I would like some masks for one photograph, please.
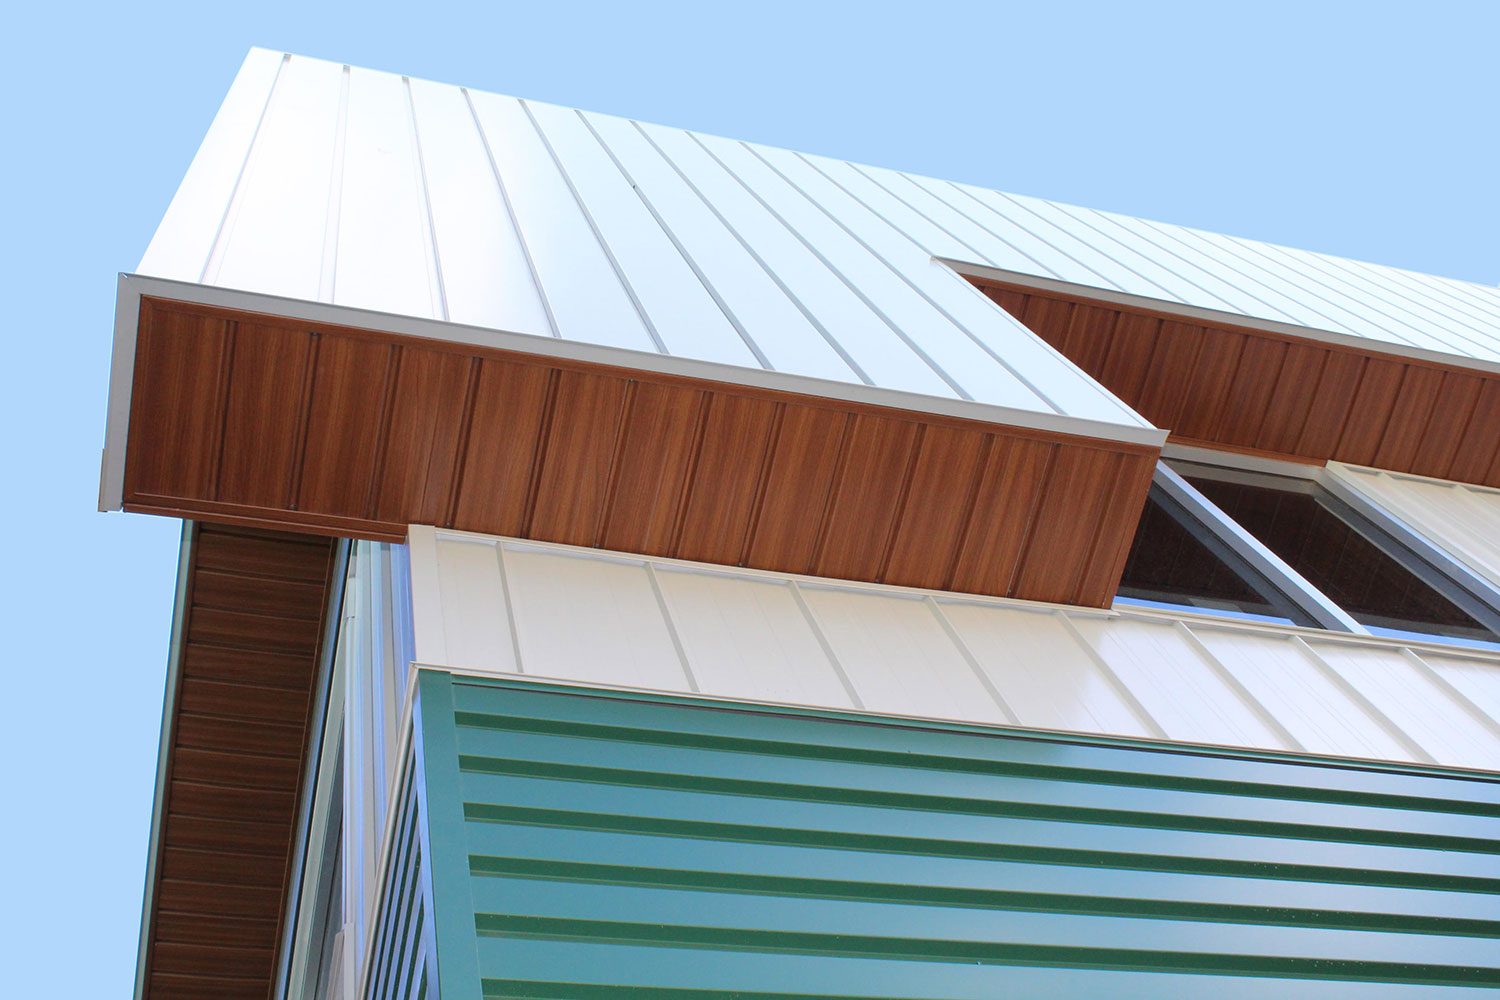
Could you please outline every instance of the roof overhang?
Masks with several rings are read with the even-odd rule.
[[[884,408],[914,412],[1131,445],[1158,447],[1167,440],[1165,430],[922,394],[857,383],[821,379],[787,373],[500,330],[123,272],[119,277],[109,395],[108,422],[101,477],[100,510],[121,510],[126,446],[142,298],[156,298],[334,326],[642,371]]]
[[[1255,321],[1201,309],[976,268],[961,268],[992,299],[1157,426],[1169,429],[1173,444],[1242,451],[1274,459],[1321,465],[1330,460],[1482,485],[1500,486],[1500,365],[1320,331]]]
[[[998,406],[126,274],[120,284],[100,505],[282,530],[397,540],[415,523],[819,575],[1084,604],[1109,602],[1165,432]]]

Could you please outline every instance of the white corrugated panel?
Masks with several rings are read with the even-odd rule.
[[[1328,470],[1336,481],[1351,488],[1379,508],[1383,509],[1495,586],[1500,588],[1500,490],[1454,482],[1329,462]]]
[[[968,722],[1500,770],[1500,653],[1144,610],[1091,611],[731,569],[414,527],[411,557],[418,656],[433,665],[474,672],[528,675],[589,684]]]

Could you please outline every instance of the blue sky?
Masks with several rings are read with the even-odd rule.
[[[0,844],[11,863],[0,943],[12,995],[128,996],[132,981],[179,525],[165,518],[95,513],[116,273],[134,268],[247,48],[256,45],[702,130],[1493,284],[1500,281],[1500,196],[1496,183],[1499,4],[1438,2],[1070,3],[827,4],[768,0],[753,4],[317,4],[262,1],[251,4],[29,5],[8,14],[8,92],[3,105],[5,360],[0,366],[10,567],[4,579],[12,706],[0,740],[9,778]]]

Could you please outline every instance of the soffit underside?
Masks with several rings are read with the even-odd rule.
[[[152,863],[138,1000],[171,1000],[209,996],[262,1000],[270,995],[282,937],[298,801],[313,718],[314,694],[335,560],[333,539],[201,523],[193,525],[184,595],[175,690],[171,699],[160,791],[162,806]]]

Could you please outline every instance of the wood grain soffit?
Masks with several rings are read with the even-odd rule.
[[[141,961],[141,1000],[217,997],[263,1000],[271,994],[287,905],[297,810],[316,701],[315,689],[336,562],[336,542],[330,538],[200,523],[192,525],[181,606],[176,671],[161,774],[160,807]]]
[[[354,537],[401,541],[410,523],[794,573],[1084,605],[1106,605],[1112,597],[1149,484],[1158,448],[693,378],[143,297],[136,345],[124,478],[124,507],[209,521]]]
[[[1330,460],[1482,485],[1500,486],[1500,375],[1484,369],[1396,355],[1282,333],[1218,323],[1157,310],[1102,301],[1083,293],[1034,288],[971,277],[984,293],[1158,427],[1168,429],[1171,442],[1231,450],[1320,465]]]

